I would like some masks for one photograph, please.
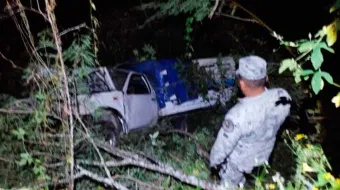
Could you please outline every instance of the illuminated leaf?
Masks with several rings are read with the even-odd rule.
[[[96,10],[96,6],[95,5],[91,0],[90,4],[91,2],[91,6],[93,10]]]
[[[327,72],[321,72],[322,77],[328,82],[328,83],[333,84],[333,79],[331,75]]]
[[[322,85],[322,77],[321,72],[315,72],[317,73],[313,73],[315,74],[313,75],[311,83],[312,89],[316,95],[317,94],[320,92]]]
[[[310,167],[307,163],[303,163],[303,170],[302,168],[303,172],[303,173],[308,172],[313,172],[314,171],[313,168]]]
[[[66,157],[67,164],[71,164],[73,159],[72,160],[72,156],[68,155]]]
[[[326,174],[322,172],[320,173],[319,173],[317,178],[318,178],[316,183],[314,185],[318,187],[320,187],[326,185],[328,183],[326,179],[325,181],[324,174]]]
[[[296,75],[294,78],[295,82],[297,83],[301,82],[301,75]]]
[[[311,61],[315,70],[319,69],[321,66],[324,60],[323,57],[321,50],[320,44],[316,45],[313,49],[311,56]]]
[[[314,73],[314,71],[312,70],[306,69],[308,70],[303,70],[301,73],[302,76],[306,76]]]
[[[329,47],[325,42],[321,42],[319,45],[320,47],[332,53],[334,53],[334,49]]]
[[[19,165],[22,166],[26,165],[27,160],[23,159],[22,158],[19,162]]]
[[[331,103],[334,103],[336,108],[338,108],[340,105],[340,92],[334,97],[333,97],[331,101],[333,102]]]
[[[321,80],[320,89],[321,91],[324,87],[324,82],[325,81]]]
[[[284,59],[281,63],[281,67],[280,65],[279,72],[280,74],[284,72],[285,70],[289,68],[290,71],[291,69],[291,71],[295,69],[297,65],[295,61],[296,60],[289,58],[291,59]]]
[[[337,34],[336,21],[334,21],[334,22],[326,27],[326,31],[327,39],[326,39],[328,46],[331,46],[336,42],[337,38]]]
[[[331,13],[335,11],[340,8],[340,0],[336,0],[336,1],[330,9],[329,12]]]
[[[313,46],[315,45],[315,41],[308,41],[303,43],[299,46],[298,50],[301,54],[302,53],[312,50]]]
[[[301,82],[301,76],[302,70],[298,68],[298,69],[295,70],[293,74],[295,82],[297,83]]]

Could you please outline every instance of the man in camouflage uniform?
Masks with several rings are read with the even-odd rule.
[[[219,170],[219,174],[223,184],[228,184],[235,188],[238,185],[244,184],[245,180],[244,173],[251,173],[253,168],[267,162],[275,144],[276,136],[278,130],[290,112],[290,106],[291,98],[287,91],[281,88],[266,89],[265,85],[267,78],[267,64],[265,60],[257,56],[249,56],[239,59],[239,67],[236,72],[239,86],[245,97],[241,99],[233,108],[229,110],[225,117],[224,121],[213,146],[210,155],[210,166]]]

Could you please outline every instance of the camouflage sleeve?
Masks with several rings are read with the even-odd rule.
[[[240,128],[239,127],[235,127],[235,124],[229,119],[225,119],[220,130],[219,131],[215,142],[211,150],[210,155],[210,165],[211,167],[215,167],[223,162],[226,158],[232,151],[236,145],[241,136]]]

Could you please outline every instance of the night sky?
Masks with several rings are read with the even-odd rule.
[[[132,49],[140,48],[147,42],[156,48],[158,58],[170,58],[182,56],[185,47],[184,32],[186,15],[181,15],[177,17],[171,17],[153,22],[141,30],[137,29],[151,13],[133,10],[133,8],[148,0],[129,0],[121,1],[113,0],[109,1],[99,0],[93,0],[98,10],[95,14],[101,25],[98,34],[101,42],[99,58],[103,64],[112,64],[132,58]],[[280,47],[278,42],[269,34],[267,30],[257,24],[241,22],[223,17],[218,17],[211,20],[205,20],[194,25],[194,45],[196,56],[203,57],[217,56],[219,52],[225,55],[240,50],[242,54],[255,53],[273,61],[277,61],[290,55],[283,48],[277,53],[273,53],[271,49]],[[242,5],[254,13],[269,26],[287,39],[291,40],[307,38],[309,32],[315,34],[322,26],[331,22],[333,18],[329,13],[330,1],[320,0],[302,0],[298,1],[288,0],[275,1],[271,0],[238,0]],[[3,9],[5,0],[0,0],[0,51],[18,65],[23,66],[27,65],[27,55],[20,37],[11,18],[5,18],[6,14]],[[89,6],[88,1],[80,0],[57,0],[57,8],[56,13],[58,25],[61,31],[70,27],[89,21]],[[0,93],[6,93],[16,96],[20,96],[20,71],[13,69],[9,63],[0,57]],[[334,106],[329,100],[338,92],[331,87],[326,87],[321,96],[326,107],[326,113],[335,119],[339,113],[334,111]],[[36,13],[28,13],[33,33],[36,33],[48,26]],[[332,55],[326,54],[325,71],[333,71],[339,61],[339,55]],[[326,143],[337,147],[340,143],[335,136],[330,135]],[[339,123],[339,119],[329,121],[326,126],[332,131],[336,126],[329,123]],[[334,160],[340,160],[339,154],[334,156],[334,148],[330,150],[326,149],[332,156]],[[235,15],[248,17],[239,9]],[[340,82],[340,77],[333,74],[335,81]],[[231,35],[237,35],[239,39],[238,43]],[[69,40],[74,37],[70,35],[63,40]],[[335,169],[339,171],[340,166],[336,164]],[[259,47],[259,41],[266,42]],[[337,43],[334,50],[337,51],[339,43]],[[22,2],[31,2],[26,0]]]

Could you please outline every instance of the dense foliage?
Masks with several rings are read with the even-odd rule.
[[[55,0],[45,0],[46,10],[36,10],[49,24],[49,28],[39,34],[37,39],[31,34],[29,22],[25,14],[24,8],[20,1],[16,1],[16,6],[7,4],[10,12],[21,12],[19,16],[12,14],[13,19],[21,34],[31,59],[29,65],[25,70],[23,79],[31,88],[29,99],[17,100],[2,95],[0,105],[0,137],[2,144],[0,148],[0,183],[2,188],[16,188],[23,187],[48,189],[53,187],[83,189],[102,189],[114,187],[120,189],[196,189],[208,187],[201,184],[208,184],[215,188],[218,181],[217,175],[209,170],[207,155],[222,121],[224,112],[205,112],[193,113],[189,118],[189,128],[192,134],[172,131],[171,123],[166,119],[162,120],[156,128],[143,130],[139,133],[132,133],[122,137],[122,143],[118,150],[110,150],[103,141],[94,124],[84,121],[72,111],[71,106],[76,91],[75,84],[85,76],[89,67],[97,66],[98,40],[95,31],[99,25],[95,17],[91,15],[91,28],[80,26],[59,32],[54,12]],[[272,161],[249,176],[247,188],[258,189],[340,189],[340,179],[333,176],[331,168],[321,147],[309,136],[290,130],[284,130],[272,156]],[[281,86],[289,89],[289,93],[296,94],[295,99],[297,103],[301,93],[300,83],[309,82],[313,93],[318,94],[326,83],[338,87],[329,73],[321,70],[324,61],[323,50],[335,53],[332,47],[336,41],[339,28],[339,19],[327,25],[314,36],[310,34],[308,39],[299,40],[295,42],[287,42],[278,34],[272,33],[283,45],[298,49],[298,57],[284,59],[280,65],[271,65],[270,73],[290,74],[286,70],[292,71],[293,76],[284,83],[280,80],[273,79],[272,86]],[[150,9],[156,10],[155,15],[145,22],[150,22],[154,19],[184,13],[189,15],[186,24],[186,52],[183,52],[183,60],[191,59],[195,52],[191,44],[192,23],[213,16],[226,5],[232,17],[238,5],[233,2],[229,4],[224,1],[215,1],[215,4],[207,0],[192,1],[169,0],[161,3],[151,2],[138,7],[143,10]],[[184,76],[188,82],[193,80],[201,84],[200,92],[204,92],[207,76],[194,68],[183,68],[189,75]],[[137,60],[156,59],[156,52],[148,43],[141,51],[134,50]],[[76,36],[70,45],[62,45],[63,37],[80,29],[83,33]],[[331,100],[337,108],[340,104],[340,93]],[[336,14],[340,4],[338,0],[329,12]],[[91,11],[96,11],[96,5],[90,0]],[[77,76],[71,71],[80,70]],[[321,112],[316,108],[313,113]],[[293,80],[297,85],[290,85]],[[281,153],[286,158],[283,162]]]

